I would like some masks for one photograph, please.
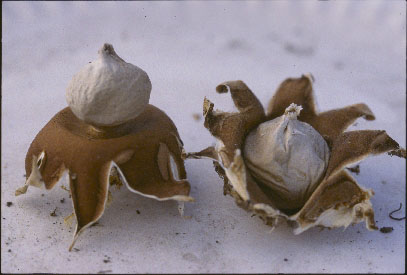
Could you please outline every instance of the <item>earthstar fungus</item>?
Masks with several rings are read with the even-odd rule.
[[[370,199],[374,192],[359,185],[353,177],[346,171],[345,167],[370,155],[385,153],[405,158],[406,151],[384,131],[370,130],[345,131],[357,118],[362,117],[368,120],[375,120],[374,115],[367,105],[360,103],[342,108],[319,113],[316,109],[313,92],[313,77],[309,74],[298,78],[288,78],[279,87],[270,101],[266,112],[260,102],[243,81],[227,81],[215,87],[218,93],[230,93],[233,101],[239,112],[230,113],[214,110],[214,104],[205,98],[203,106],[204,125],[217,140],[217,144],[201,151],[185,154],[186,158],[208,158],[213,160],[215,170],[224,181],[224,193],[232,196],[240,207],[256,214],[273,228],[282,220],[286,220],[294,229],[294,234],[299,234],[312,227],[317,226],[330,228],[346,226],[364,221],[368,230],[377,230],[374,218],[374,213]]]
[[[129,190],[140,195],[161,201],[168,200],[175,200],[179,202],[179,209],[182,215],[184,202],[194,201],[189,195],[190,187],[181,155],[184,154],[183,145],[175,125],[165,113],[153,105],[148,104],[151,88],[150,80],[145,72],[132,64],[124,62],[115,52],[111,44],[104,44],[99,51],[99,59],[85,66],[72,80],[67,89],[66,96],[69,105],[54,116],[37,135],[27,151],[25,165],[27,178],[24,186],[16,190],[16,195],[25,194],[29,185],[47,189],[54,187],[66,170],[69,174],[69,183],[75,217],[77,222],[70,250],[81,233],[101,218],[109,198],[109,185],[120,183],[126,185]]]

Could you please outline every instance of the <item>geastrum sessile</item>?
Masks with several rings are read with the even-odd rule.
[[[56,114],[37,135],[28,150],[25,163],[27,177],[25,185],[16,191],[16,195],[25,194],[29,185],[47,189],[54,187],[66,170],[69,174],[69,183],[75,217],[77,222],[71,249],[80,233],[102,217],[109,197],[109,184],[125,184],[130,191],[140,195],[158,200],[175,200],[179,202],[179,209],[182,215],[184,201],[193,201],[189,195],[190,187],[181,155],[185,153],[176,126],[166,114],[155,106],[148,104],[151,90],[151,83],[147,74],[140,68],[124,61],[117,55],[111,44],[104,44],[99,51],[99,59],[88,64],[72,78],[66,92],[66,98],[69,106]]]
[[[298,78],[289,78],[282,83],[269,103],[267,113],[258,99],[243,81],[229,81],[221,84],[215,89],[219,93],[229,92],[239,112],[231,113],[214,110],[214,104],[205,98],[203,107],[204,125],[217,140],[217,145],[209,147],[199,152],[186,154],[186,158],[209,158],[214,160],[215,169],[224,182],[224,194],[230,194],[239,206],[258,215],[269,225],[274,228],[279,220],[286,220],[294,229],[294,233],[298,234],[314,226],[330,228],[348,226],[365,220],[368,230],[377,229],[374,218],[374,212],[370,201],[373,191],[361,187],[345,168],[352,163],[357,162],[371,154],[387,153],[405,158],[405,150],[384,131],[366,130],[344,132],[357,118],[362,117],[369,120],[376,119],[368,106],[362,103],[339,109],[318,113],[314,102],[313,87],[313,77],[309,74]]]

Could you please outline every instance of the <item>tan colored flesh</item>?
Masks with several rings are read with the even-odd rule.
[[[161,200],[167,198],[189,197],[190,187],[188,183],[179,145],[177,129],[168,116],[156,107],[149,105],[139,117],[123,125],[113,127],[95,128],[81,121],[75,117],[69,108],[64,109],[54,116],[38,134],[32,143],[27,153],[26,162],[26,174],[31,175],[33,156],[38,156],[42,151],[46,152],[47,160],[41,172],[42,178],[47,189],[51,189],[59,179],[65,169],[69,170],[71,182],[70,186],[76,217],[78,222],[77,235],[100,217],[103,212],[107,196],[111,160],[115,161],[128,182],[128,187],[141,194]],[[171,152],[179,170],[178,174],[182,181],[165,180],[161,175],[157,159],[160,143],[165,144]]]

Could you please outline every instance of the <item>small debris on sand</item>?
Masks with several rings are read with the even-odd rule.
[[[103,274],[110,273],[113,271],[111,270],[103,270],[101,271],[100,271],[96,274]]]
[[[6,203],[7,207],[9,207],[13,205],[13,203],[9,201],[9,202]]]
[[[193,113],[192,116],[193,117],[195,121],[200,121],[201,119],[201,115],[197,113]]]
[[[380,230],[381,233],[389,233],[393,231],[393,227],[381,227]]]
[[[56,217],[57,216],[56,212],[57,208],[56,207],[53,211],[53,212],[50,213],[50,216]]]
[[[105,263],[110,263],[111,261],[110,262],[111,258],[109,256],[105,255],[105,257],[108,257],[102,261]]]
[[[405,216],[400,218],[393,217],[392,214],[393,214],[401,210],[402,206],[402,204],[401,202],[399,208],[389,213],[389,217],[394,220],[400,221],[406,219],[406,217]]]

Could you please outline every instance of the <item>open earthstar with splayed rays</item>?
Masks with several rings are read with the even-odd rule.
[[[370,201],[373,191],[360,186],[352,176],[346,171],[345,167],[370,155],[385,153],[405,158],[406,151],[383,131],[371,130],[345,131],[357,118],[362,117],[368,120],[376,119],[368,106],[362,103],[324,112],[318,113],[314,101],[312,75],[308,74],[301,77],[286,79],[279,87],[269,103],[267,113],[260,102],[243,81],[229,81],[221,84],[215,89],[219,93],[230,93],[235,105],[239,112],[231,113],[214,110],[214,104],[205,98],[203,106],[204,125],[217,140],[216,146],[211,146],[199,152],[185,154],[187,158],[208,158],[213,160],[215,169],[224,182],[224,193],[232,196],[240,207],[256,214],[273,228],[282,220],[286,220],[294,229],[294,234],[299,234],[312,227],[317,226],[328,228],[347,226],[364,221],[368,230],[376,230],[373,207]]]
[[[190,187],[181,155],[185,153],[176,126],[166,114],[155,106],[148,104],[151,90],[151,83],[146,73],[141,69],[121,59],[110,44],[104,44],[99,51],[99,59],[88,64],[73,78],[67,89],[66,98],[69,106],[55,115],[36,136],[27,153],[25,165],[27,178],[24,186],[16,190],[16,196],[26,193],[29,185],[47,189],[53,188],[65,172],[69,172],[69,183],[75,217],[77,222],[73,240],[69,250],[73,248],[74,243],[82,232],[101,218],[110,197],[109,186],[113,184],[126,185],[130,191],[143,196],[161,201],[168,200],[175,200],[179,202],[179,209],[182,216],[184,203],[194,200],[189,195]]]

